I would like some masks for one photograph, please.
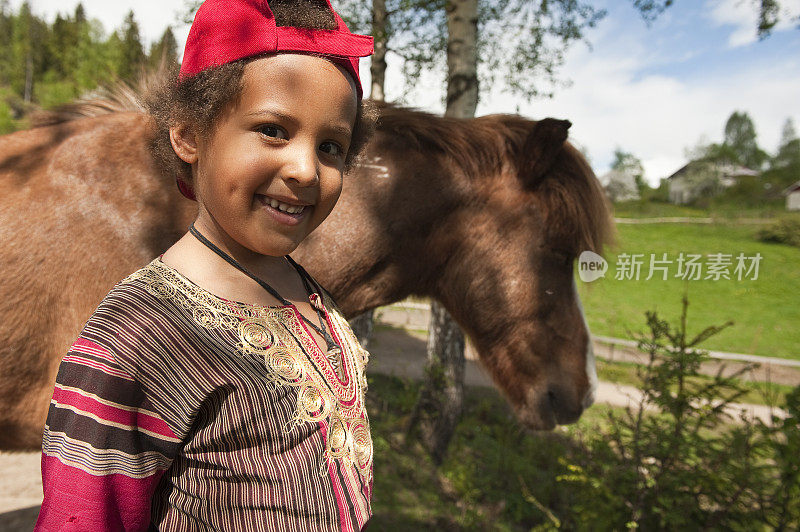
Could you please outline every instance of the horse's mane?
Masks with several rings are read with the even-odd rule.
[[[391,133],[394,138],[401,138],[417,149],[438,151],[455,160],[468,176],[477,176],[496,171],[512,160],[521,152],[524,141],[531,128],[532,122],[516,115],[494,115],[468,120],[446,117],[391,104],[381,103],[377,130]]]
[[[525,142],[535,122],[516,115],[492,115],[469,120],[445,117],[381,102],[377,130],[404,140],[415,149],[436,151],[444,154],[461,168],[468,179],[516,169],[512,166],[521,158]],[[547,231],[562,238],[566,235],[581,250],[601,251],[604,244],[614,242],[613,220],[606,195],[588,163],[579,151],[567,143],[564,147],[568,168],[557,169],[537,186],[537,195],[547,212]],[[33,117],[33,128],[65,123],[79,119],[123,112],[146,112],[143,101],[152,88],[158,86],[169,73],[167,68],[162,67],[150,73],[143,74],[135,87],[121,81],[93,92],[75,101],[50,111],[41,112]]]
[[[469,120],[450,118],[388,104],[379,104],[380,116],[377,129],[403,139],[416,149],[437,151],[444,154],[460,167],[468,179],[480,176],[491,176],[503,171],[517,170],[516,165],[523,155],[525,142],[535,122],[516,115],[491,115]],[[591,250],[601,253],[604,245],[615,242],[613,220],[606,195],[585,157],[568,142],[563,149],[565,155],[548,176],[535,186],[535,193],[546,212],[546,230],[555,240],[568,239],[563,243],[574,246],[573,252]]]
[[[52,110],[39,111],[32,116],[31,120],[33,128],[57,125],[88,117],[96,117],[109,114],[127,112],[146,112],[143,98],[169,74],[169,68],[163,65],[154,71],[143,73],[134,85],[120,80],[92,91],[69,103],[59,106]]]

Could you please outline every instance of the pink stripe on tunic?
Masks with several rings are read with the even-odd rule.
[[[128,374],[122,371],[110,367],[106,365],[86,358],[73,355],[68,355],[63,358],[62,362],[70,362],[88,366],[94,369],[97,369],[110,375],[128,380],[132,380]]]
[[[70,351],[82,353],[102,358],[112,363],[116,363],[112,355],[105,349],[93,342],[79,337],[71,346]]]
[[[42,455],[42,477],[45,488],[44,501],[33,532],[68,531],[116,532],[123,530],[128,531],[146,531],[150,524],[150,499],[164,471],[159,471],[144,479],[135,479],[119,474],[95,476],[74,467],[63,464],[58,458]]]

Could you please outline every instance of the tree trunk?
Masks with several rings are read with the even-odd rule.
[[[446,7],[448,35],[447,54],[448,73],[447,86],[447,104],[445,115],[460,118],[473,118],[477,107],[479,90],[477,72],[478,0],[447,0]]]
[[[422,441],[436,463],[441,464],[462,412],[463,399],[465,359],[464,354],[465,341],[463,333],[440,303],[433,301],[431,307],[431,313],[427,351],[428,357],[427,377],[408,427],[409,434],[419,422],[422,432]],[[477,36],[478,5],[477,0],[448,0],[446,7],[448,34],[447,57],[448,66],[447,105],[445,115],[460,118],[470,118],[474,116],[478,101],[477,52]]]
[[[25,103],[30,103],[32,98],[33,82],[33,69],[32,52],[29,48],[27,55],[26,62],[26,75],[23,99]]]
[[[374,39],[374,53],[372,57],[370,70],[371,74],[371,87],[370,98],[376,101],[385,101],[385,74],[387,66],[386,62],[387,40],[386,21],[387,17],[386,0],[373,0],[372,17],[372,35]]]
[[[368,346],[373,330],[374,310],[369,310],[364,313],[350,320],[349,323],[355,335],[364,349],[368,349]]]
[[[441,304],[435,301],[431,305],[431,313],[427,348],[428,362],[426,370],[426,379],[408,424],[407,437],[419,423],[421,431],[422,442],[436,464],[441,464],[446,454],[448,446],[462,413],[465,363],[464,351],[465,341],[463,333]]]

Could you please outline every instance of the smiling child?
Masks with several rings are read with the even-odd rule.
[[[366,142],[371,123],[362,98],[357,59],[372,53],[372,37],[351,34],[326,0],[208,0],[200,7],[191,29],[179,75],[153,98],[150,107],[158,129],[152,149],[163,167],[176,176],[181,193],[198,203],[198,216],[187,234],[152,262],[117,284],[95,311],[61,363],[45,429],[42,460],[44,499],[36,530],[204,530],[361,530],[371,518],[372,444],[364,402],[366,354],[327,292],[288,255],[330,214],[340,196],[344,174]]]

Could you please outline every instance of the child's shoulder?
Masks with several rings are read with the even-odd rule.
[[[153,342],[153,338],[167,338],[164,332],[177,324],[185,313],[186,309],[172,301],[180,290],[175,279],[170,279],[168,269],[159,259],[155,260],[121,280],[110,290],[94,311],[85,324],[81,336],[116,352],[141,350],[146,342],[151,350],[157,346],[159,342]]]
[[[167,277],[165,269],[159,259],[154,259],[153,261],[119,281],[108,293],[98,307],[97,311],[114,311],[131,314],[146,311],[158,311],[162,309],[164,300],[175,290],[166,287],[174,286],[173,282]],[[145,316],[151,314],[144,312]]]

